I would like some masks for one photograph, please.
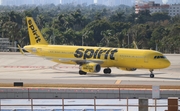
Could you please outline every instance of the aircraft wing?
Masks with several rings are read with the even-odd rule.
[[[105,61],[102,60],[98,60],[92,59],[93,60],[80,59],[69,59],[70,61],[75,62],[78,64],[83,64],[92,62],[95,63],[101,64]],[[62,61],[66,61],[68,59],[59,59]]]
[[[78,59],[74,58],[55,58],[49,57],[45,57],[46,59],[51,60],[58,60],[60,62],[64,62],[64,63],[68,62],[66,63],[70,62],[74,62],[78,64],[84,64],[92,62],[95,63],[101,64],[105,61],[101,60],[94,59],[88,60],[84,59],[80,59],[76,58]]]

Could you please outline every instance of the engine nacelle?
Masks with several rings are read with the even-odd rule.
[[[136,71],[136,68],[119,68],[119,69],[127,71]]]
[[[99,64],[95,63],[86,63],[88,64],[84,64],[80,67],[80,71],[81,70],[85,72],[99,72],[101,70],[101,66]]]

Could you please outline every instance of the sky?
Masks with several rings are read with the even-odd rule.
[[[167,3],[168,0],[161,0],[164,2],[162,3]]]
[[[168,0],[161,0],[164,2],[162,3],[167,3]],[[94,0],[94,3],[97,3],[97,0]],[[1,4],[1,0],[0,0],[0,4]],[[61,1],[62,0],[60,0],[60,1]]]

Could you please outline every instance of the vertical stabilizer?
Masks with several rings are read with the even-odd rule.
[[[48,44],[44,38],[43,37],[40,31],[37,26],[32,17],[26,17],[28,27],[28,31],[30,39],[30,44],[33,45],[48,45]]]

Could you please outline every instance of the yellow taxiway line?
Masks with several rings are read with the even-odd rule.
[[[121,80],[116,80],[115,84],[120,84],[121,82]]]
[[[61,87],[68,88],[129,88],[144,89],[152,89],[152,85],[124,85],[120,84],[121,81],[119,80],[115,82],[120,83],[118,84],[108,84],[110,85],[104,84],[29,84],[27,83],[23,84],[23,86],[16,87],[19,88],[35,87],[52,87],[50,88],[54,87],[53,88],[57,87],[56,88],[58,87],[61,88],[59,87],[63,88]],[[176,86],[168,85],[160,85],[160,89],[180,89],[180,85]],[[0,87],[13,87],[15,86],[11,83],[0,83]]]

